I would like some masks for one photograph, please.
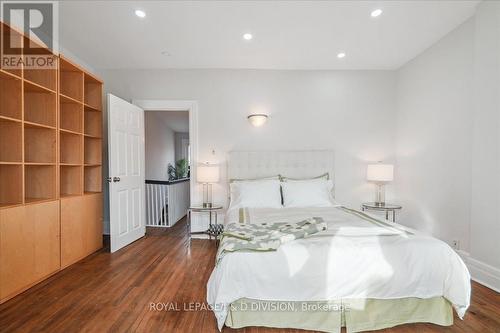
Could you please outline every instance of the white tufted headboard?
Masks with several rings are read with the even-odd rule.
[[[286,177],[299,178],[315,177],[328,172],[333,182],[334,180],[334,151],[328,150],[312,150],[308,151],[237,151],[229,152],[227,162],[227,168],[228,182],[232,179],[248,179],[274,176],[279,174]]]

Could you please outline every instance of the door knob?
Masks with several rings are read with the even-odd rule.
[[[113,177],[113,182],[119,182],[120,181],[120,177]]]

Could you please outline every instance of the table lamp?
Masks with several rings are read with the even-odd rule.
[[[203,184],[203,207],[212,207],[212,183],[215,183],[219,181],[219,166],[217,165],[205,163],[197,167],[197,182],[198,182]]]
[[[376,198],[375,205],[381,206],[385,206],[385,184],[393,180],[394,168],[393,164],[386,164],[379,163],[368,165],[367,170],[367,180],[373,182],[377,185]]]

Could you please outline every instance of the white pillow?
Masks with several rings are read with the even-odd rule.
[[[336,205],[332,195],[333,183],[331,180],[319,179],[314,179],[312,180],[289,180],[281,183],[282,187],[284,207],[330,207]]]
[[[261,180],[241,181],[230,183],[230,191],[231,199],[230,208],[242,207],[263,208],[282,208],[281,202],[280,181],[276,178],[271,180]]]

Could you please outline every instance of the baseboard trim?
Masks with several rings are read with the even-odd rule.
[[[480,261],[471,257],[470,254],[464,251],[457,251],[462,258],[466,264],[468,268],[471,275],[472,280],[485,286],[495,291],[500,293],[500,269],[487,264]]]

